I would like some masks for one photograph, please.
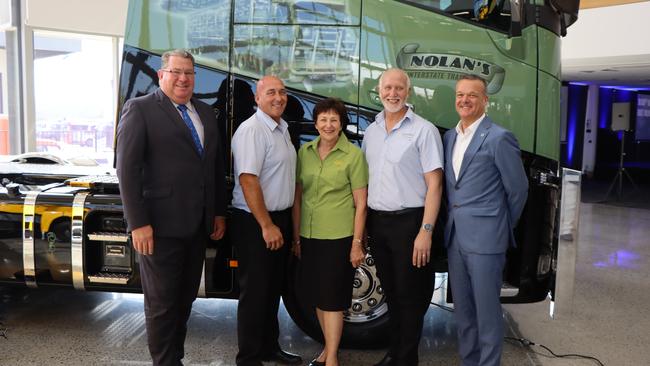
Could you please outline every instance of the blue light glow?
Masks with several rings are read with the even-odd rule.
[[[573,83],[569,84],[569,99],[570,103],[568,107],[567,130],[567,166],[572,166],[573,162],[574,150],[576,139],[578,119],[581,106],[581,94],[586,94],[587,90],[586,86]]]
[[[608,122],[610,118],[612,109],[613,95],[613,88],[609,87],[599,87],[599,104],[598,127],[602,129],[607,128]]]

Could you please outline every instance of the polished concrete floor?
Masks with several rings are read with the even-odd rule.
[[[582,204],[576,267],[575,295],[571,307],[553,318],[549,317],[549,302],[505,306],[506,329],[509,336],[526,338],[538,344],[542,344],[561,354],[576,353],[595,356],[606,365],[622,366],[650,365],[650,280],[650,210],[627,208],[596,204]],[[0,288],[0,365],[149,365],[141,296],[109,293],[86,293],[63,289],[45,289],[33,290]],[[195,304],[189,326],[185,365],[233,365],[236,352],[236,302],[231,300],[199,299]],[[433,306],[427,315],[420,351],[421,365],[457,365],[455,324],[450,313]],[[597,365],[593,361],[571,358],[555,359],[538,346],[525,347],[509,340],[504,346],[503,365],[551,365]],[[320,345],[301,333],[283,309],[281,313],[281,343],[286,349],[299,354],[307,361],[320,351]],[[383,351],[341,350],[341,365],[356,366],[372,365],[382,358]]]

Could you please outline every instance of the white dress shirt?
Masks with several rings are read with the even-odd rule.
[[[455,141],[452,154],[452,163],[454,174],[457,180],[459,175],[464,155],[479,125],[483,120],[486,114],[484,113],[482,116],[468,127],[463,130],[461,126],[461,122],[459,122],[455,128],[457,133],[456,141]]]
[[[187,109],[188,114],[196,130],[200,140],[202,146],[205,146],[204,139],[204,127],[201,120],[192,103],[188,101],[185,105]],[[172,101],[172,102],[178,113],[182,116],[182,112],[178,108],[179,104],[177,104]]]

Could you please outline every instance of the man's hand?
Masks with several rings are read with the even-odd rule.
[[[430,259],[430,255],[432,239],[432,233],[422,230],[420,230],[414,242],[413,256],[412,259],[413,266],[420,268],[424,266],[429,263]]]
[[[148,225],[132,230],[131,234],[133,246],[137,252],[143,255],[152,255],[154,248],[153,229],[151,225]]]
[[[268,226],[262,227],[262,233],[267,249],[274,250],[278,250],[283,246],[284,242],[282,234],[279,228],[274,224]]]
[[[300,259],[301,257],[301,243],[299,238],[297,239],[294,238],[292,242],[291,252],[298,258]]]
[[[215,216],[214,221],[213,230],[210,236],[211,240],[219,240],[224,236],[226,228],[226,224],[225,217],[221,216]]]

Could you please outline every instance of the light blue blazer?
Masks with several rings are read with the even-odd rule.
[[[458,243],[464,251],[480,254],[493,254],[506,252],[509,244],[515,246],[513,230],[523,210],[527,198],[528,182],[523,166],[518,142],[511,132],[498,125],[486,116],[477,129],[465,153],[457,180],[453,171],[452,163],[453,149],[457,135],[456,130],[452,128],[444,134],[445,160],[445,180],[448,208],[448,218],[445,228],[445,241],[447,248],[451,243],[451,234],[455,235]]]

